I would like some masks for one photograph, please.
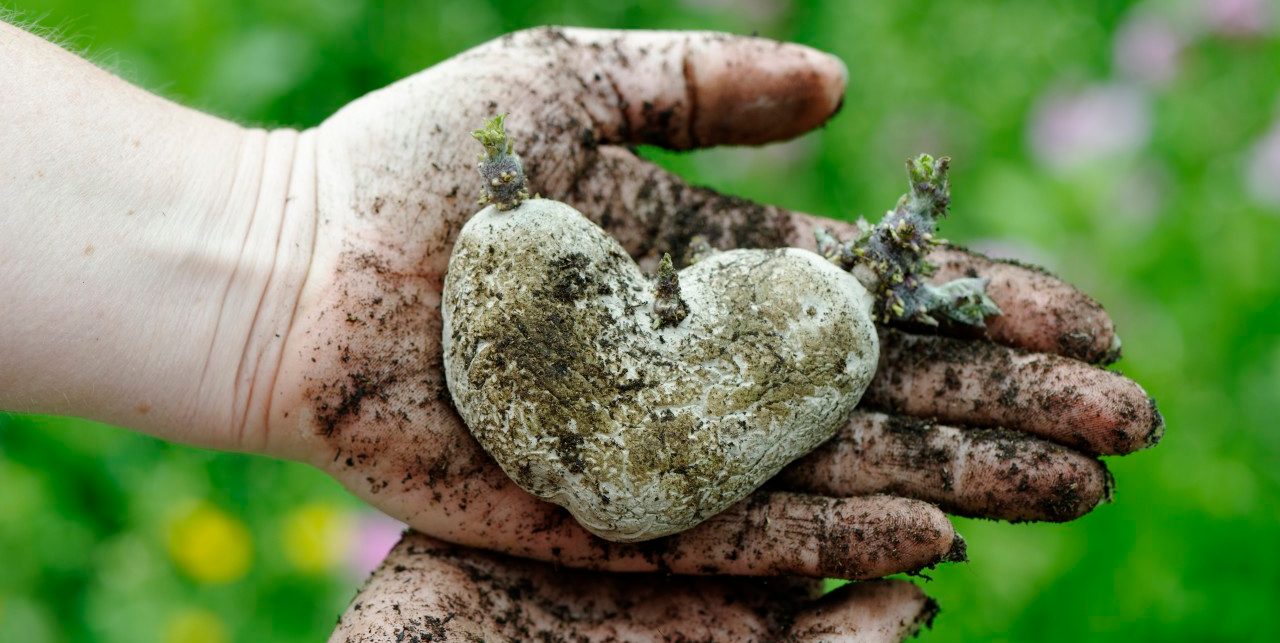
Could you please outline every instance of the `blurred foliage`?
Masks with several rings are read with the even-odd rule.
[[[618,27],[719,29],[796,41],[837,53],[852,69],[844,112],[818,134],[760,150],[715,150],[684,155],[644,151],[695,181],[753,198],[834,216],[879,215],[903,189],[901,159],[921,150],[953,155],[954,215],[945,235],[992,252],[1041,262],[1092,293],[1111,310],[1126,341],[1126,359],[1117,365],[1159,399],[1169,425],[1158,449],[1108,461],[1120,484],[1115,502],[1070,525],[1013,525],[958,519],[974,560],[938,569],[925,587],[944,607],[929,640],[1280,640],[1280,553],[1280,433],[1276,428],[1280,370],[1280,8],[1264,0],[867,2],[760,0],[619,1],[604,3],[526,0],[358,3],[353,0],[22,1],[19,16],[141,86],[241,122],[311,127],[348,100],[509,30],[546,23]],[[323,475],[300,465],[185,448],[81,421],[0,416],[0,641],[321,641],[360,580],[338,550],[361,545],[359,505]],[[217,565],[190,562],[218,551]]]

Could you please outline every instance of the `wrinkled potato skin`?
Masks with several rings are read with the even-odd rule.
[[[868,293],[856,279],[815,254],[800,249],[740,250],[717,253],[679,272],[680,293],[690,312],[678,325],[660,328],[653,312],[653,284],[617,242],[568,205],[536,198],[506,213],[488,206],[467,223],[457,239],[444,285],[443,332],[446,379],[456,407],[477,439],[521,488],[564,507],[594,534],[615,541],[645,540],[686,530],[743,498],[786,465],[830,438],[849,416],[875,372],[879,350]]]

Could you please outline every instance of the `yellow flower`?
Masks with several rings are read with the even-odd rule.
[[[189,609],[178,613],[169,620],[165,628],[164,643],[223,643],[229,640],[224,624],[218,616],[208,611],[199,609]]]
[[[320,503],[311,503],[300,506],[285,517],[282,528],[282,537],[285,556],[296,568],[309,573],[321,573],[329,570],[343,561],[352,541],[352,520],[347,512],[333,505]]]
[[[167,543],[170,556],[180,570],[195,580],[212,584],[233,582],[243,577],[250,567],[252,555],[252,545],[249,532],[243,523],[219,509],[206,503],[199,503],[191,506],[185,510],[169,525]]]

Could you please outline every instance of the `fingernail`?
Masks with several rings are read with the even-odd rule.
[[[932,629],[935,618],[937,617],[941,610],[940,605],[936,600],[931,597],[926,597],[925,603],[916,618],[916,629]]]
[[[1119,335],[1115,333],[1113,328],[1113,333],[1112,340],[1107,350],[1100,355],[1096,363],[1099,366],[1109,366],[1120,360],[1123,355],[1122,341]]]
[[[1115,490],[1115,480],[1114,476],[1107,467],[1103,463],[1102,468],[1104,476],[1103,489],[1102,496],[1099,502],[1109,504],[1113,502]]]
[[[968,562],[967,549],[967,544],[964,538],[956,531],[953,540],[952,545],[950,550],[942,556],[939,562]]]
[[[1149,447],[1155,445],[1160,442],[1164,434],[1165,428],[1164,418],[1158,409],[1154,398],[1149,397],[1149,402],[1152,419],[1151,425],[1145,437],[1145,445]]]

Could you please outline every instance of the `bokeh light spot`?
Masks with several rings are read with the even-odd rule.
[[[167,643],[224,643],[229,640],[224,623],[218,616],[206,610],[200,609],[189,609],[180,612],[173,616],[166,625],[163,641]]]
[[[170,557],[181,571],[196,581],[212,584],[229,583],[240,579],[249,571],[252,558],[252,544],[249,531],[242,522],[218,508],[206,503],[198,503],[180,512],[177,518],[170,523],[167,536],[167,544]]]
[[[330,570],[343,560],[352,540],[353,520],[349,513],[333,505],[324,503],[310,503],[301,506],[287,514],[282,525],[282,537],[285,555],[292,565],[306,573],[322,573]]]

